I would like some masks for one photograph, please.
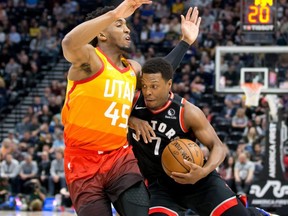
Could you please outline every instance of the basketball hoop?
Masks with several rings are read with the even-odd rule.
[[[248,106],[258,106],[259,101],[260,97],[261,90],[263,86],[261,83],[243,83],[242,85],[241,83],[241,88],[242,88],[244,92],[246,97],[245,100],[245,105]]]

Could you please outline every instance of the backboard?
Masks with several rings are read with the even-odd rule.
[[[261,92],[265,94],[288,94],[288,46],[232,46],[228,47],[218,46],[216,49],[215,66],[216,64],[215,75],[215,90],[219,93],[242,93],[241,84],[246,83],[261,83],[263,86]]]

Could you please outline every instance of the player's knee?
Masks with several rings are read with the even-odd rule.
[[[149,194],[144,182],[140,181],[142,182],[137,183],[125,191],[122,195],[122,199],[131,204],[133,204],[139,206],[149,206]]]
[[[113,203],[116,210],[121,214],[119,215],[133,216],[137,215],[142,216],[147,216],[147,215],[149,208],[149,194],[144,182],[139,182],[128,189],[120,195],[119,199],[115,202]]]

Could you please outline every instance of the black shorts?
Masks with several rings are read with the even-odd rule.
[[[235,194],[227,185],[224,180],[220,177],[216,171],[214,171],[205,178],[193,185],[183,185],[175,183],[171,184],[167,184],[167,181],[161,181],[157,180],[149,183],[148,187],[151,194],[150,207],[150,213],[162,211],[164,212],[170,211],[170,215],[184,215],[184,213],[187,209],[191,209],[198,213],[198,214],[202,216],[209,215],[214,212],[216,213],[211,215],[219,215],[219,211],[222,213],[229,208],[237,205],[237,200]],[[226,204],[219,209],[219,204]]]

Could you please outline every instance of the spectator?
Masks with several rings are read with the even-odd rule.
[[[9,184],[8,179],[4,178],[0,178],[0,210],[2,209],[6,209],[10,206],[6,203],[8,202],[8,197],[11,193],[11,188]]]
[[[2,23],[6,21],[7,21],[8,18],[7,13],[4,7],[4,3],[0,2],[0,22]]]
[[[232,118],[235,114],[237,109],[231,101],[226,101],[226,105],[225,107],[223,103],[223,108],[221,112],[221,115],[225,117],[227,120],[231,120]]]
[[[243,138],[247,144],[247,146],[248,144],[251,148],[253,143],[260,140],[261,138],[257,132],[256,128],[252,126],[251,127],[247,126],[249,127],[246,127],[243,134]]]
[[[55,131],[55,138],[53,142],[53,144],[50,150],[51,154],[52,153],[57,149],[61,148],[64,149],[65,147],[64,141],[63,138],[63,131],[60,129],[59,129]]]
[[[254,126],[256,130],[258,135],[261,137],[263,137],[265,134],[264,127],[265,129],[266,121],[266,117],[264,116],[255,116],[254,120],[252,120],[252,126]]]
[[[234,130],[244,132],[244,131],[248,124],[248,119],[246,115],[245,114],[245,109],[243,108],[238,108],[235,115],[232,118],[231,127],[232,125],[232,130]]]
[[[236,192],[239,194],[248,194],[249,192],[250,187],[252,183],[254,176],[255,167],[253,162],[250,161],[247,155],[247,152],[243,152],[241,153],[240,153],[237,160],[236,161],[234,169],[235,182],[236,186]]]
[[[38,178],[42,186],[44,186],[48,192],[48,181],[50,174],[51,163],[50,161],[48,152],[44,151],[42,151],[41,156],[41,160],[38,164]]]
[[[16,147],[19,143],[19,141],[17,137],[17,134],[16,134],[14,129],[10,129],[8,132],[8,134],[7,138],[11,140],[11,141]]]
[[[14,57],[11,57],[5,67],[5,74],[7,75],[5,75],[8,79],[13,75],[11,74],[16,73],[18,75],[22,73],[22,69],[20,64],[17,63]]]
[[[139,62],[140,65],[143,65],[145,61],[145,58],[143,54],[140,49],[137,49],[133,58],[135,61]]]
[[[27,191],[28,191],[28,207],[30,211],[41,211],[42,209],[43,203],[46,197],[46,192],[45,188],[42,187],[41,184],[38,179],[31,179],[31,180],[27,182],[25,186],[29,188]]]
[[[65,176],[64,171],[64,166],[63,151],[60,147],[59,149],[55,150],[55,159],[51,162],[50,175],[48,182],[49,182],[49,195],[55,195],[55,187],[58,186],[58,193],[61,188],[66,188]],[[60,185],[60,189],[59,187]]]
[[[182,0],[175,0],[173,4],[172,2],[172,5],[171,10],[172,14],[176,15],[180,15],[183,14],[184,10],[184,2],[183,4]]]
[[[37,115],[39,115],[41,113],[43,105],[41,102],[41,97],[39,96],[34,96],[34,97],[32,105],[33,112]]]
[[[50,123],[52,119],[52,114],[49,109],[49,106],[48,105],[44,105],[43,104],[42,109],[39,113],[38,118],[39,123],[42,123],[40,124],[45,123],[50,124]]]
[[[260,143],[256,141],[257,142],[254,142],[252,146],[253,150],[251,154],[251,161],[254,162],[255,166],[255,171],[254,173],[257,178],[258,176],[263,169],[264,164],[264,160],[265,156],[263,153],[263,151]]]
[[[196,75],[192,82],[191,81],[190,87],[191,97],[194,98],[195,102],[194,100],[195,103],[201,99],[202,95],[205,90],[205,83],[204,85],[203,81],[199,75]]]
[[[20,141],[23,137],[25,132],[29,132],[30,130],[30,117],[27,115],[23,117],[21,122],[18,122],[15,127],[15,131]]]
[[[2,140],[1,149],[1,154],[3,158],[5,158],[7,154],[12,154],[15,148],[14,144],[15,145],[9,138],[8,138],[6,138]]]
[[[37,177],[38,167],[36,162],[34,161],[32,161],[32,155],[28,154],[25,157],[24,162],[23,160],[20,164],[19,175],[19,191],[22,193],[27,193],[27,188],[24,188],[24,184],[30,180]]]
[[[16,72],[12,72],[9,80],[8,81],[7,86],[10,99],[9,98],[10,102],[15,104],[19,96],[23,96],[25,91],[24,88],[23,83],[21,79]]]
[[[234,65],[231,63],[229,63],[228,66],[228,71],[224,72],[225,82],[227,87],[231,87],[240,85],[239,84],[238,82],[240,77],[240,76],[237,72]]]
[[[9,101],[8,93],[6,88],[6,84],[4,79],[1,76],[0,78],[0,110],[8,105],[8,99]]]
[[[4,157],[6,158],[1,162],[1,174],[0,179],[7,179],[9,183],[11,186],[11,192],[14,194],[16,194],[20,191],[17,191],[18,185],[17,177],[19,173],[20,166],[18,161],[13,158],[12,154],[8,154]]]
[[[10,40],[16,49],[16,50],[20,48],[15,47],[21,42],[21,36],[17,30],[15,25],[12,25],[10,29],[10,31],[8,35],[9,40]]]
[[[76,13],[77,13],[79,9],[79,5],[77,1],[71,0],[66,0],[64,4],[62,5],[64,14],[67,16],[65,17],[69,17],[69,15],[76,15]]]
[[[224,102],[226,106],[228,102],[229,104],[228,100],[229,101],[236,107],[240,107],[242,104],[242,99],[240,95],[238,94],[227,94],[225,97]]]
[[[234,156],[230,155],[227,155],[227,156],[222,164],[219,169],[219,172],[220,176],[224,179],[227,184],[232,190],[236,192],[235,186],[234,169],[235,164],[235,160]]]

